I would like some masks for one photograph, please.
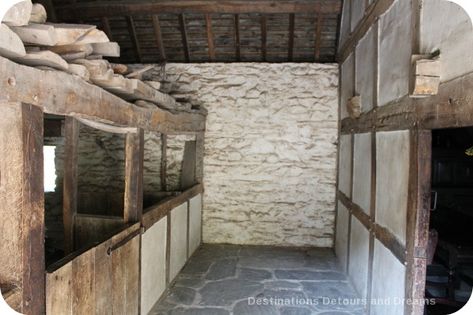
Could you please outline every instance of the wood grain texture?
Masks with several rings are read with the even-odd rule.
[[[130,223],[140,221],[142,215],[143,203],[143,171],[144,149],[144,133],[141,128],[137,133],[128,133],[126,137],[125,154],[125,186],[124,209],[124,223]]]
[[[46,314],[58,314],[71,315],[73,314],[72,307],[73,294],[72,287],[72,261],[52,273],[46,273]]]
[[[172,113],[157,107],[153,109],[140,108],[124,100],[69,74],[61,72],[45,71],[16,64],[0,56],[0,66],[1,72],[0,89],[4,92],[0,96],[0,100],[5,100],[7,95],[10,101],[24,102],[40,107],[47,113],[59,115],[65,115],[86,118],[113,125],[143,128],[150,131],[165,132],[190,132],[203,131],[205,127],[205,116],[196,111]],[[42,80],[30,80],[35,77],[41,77]]]
[[[95,299],[96,295],[95,286],[95,248],[92,249],[75,258],[72,262],[72,274],[69,280],[72,284],[72,306],[73,314],[95,314]]]

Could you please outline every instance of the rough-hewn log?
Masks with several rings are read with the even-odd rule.
[[[45,264],[44,257],[44,204],[43,175],[43,115],[41,109],[35,106],[14,102],[0,102],[2,113],[0,121],[0,151],[2,155],[0,162],[1,183],[0,196],[0,235],[2,240],[0,244],[0,278],[2,282],[16,286],[19,290],[15,299],[17,303],[17,311],[24,314],[43,314],[45,310],[44,299],[45,290],[44,273]]]
[[[17,64],[5,58],[0,57],[0,88],[1,92],[0,99],[27,103],[43,108],[44,112],[52,114],[74,116],[98,121],[118,126],[137,127],[147,130],[164,133],[173,132],[191,132],[204,131],[205,125],[205,116],[197,113],[179,113],[173,114],[165,110],[140,108],[96,86],[89,84],[78,78],[66,73],[61,72],[45,71]],[[43,80],[32,80],[39,77]]]
[[[438,95],[420,99],[407,96],[391,103],[374,109],[368,112],[362,113],[358,119],[346,118],[342,120],[341,132],[344,134],[353,133],[361,133],[376,130],[384,131],[389,130],[397,130],[417,128],[422,129],[435,129],[470,126],[473,125],[473,103],[469,100],[473,99],[473,72],[466,75],[441,84]]]
[[[104,2],[82,3],[57,7],[56,12],[65,20],[75,20],[89,18],[106,16],[150,14],[171,13],[175,14],[194,13],[199,13],[203,14],[212,13],[227,13],[231,14],[250,13],[264,13],[268,14],[283,13],[306,13],[339,14],[341,7],[341,1],[301,0],[290,0],[276,1],[270,0],[252,1],[238,0],[220,1],[216,0],[206,1],[171,1],[147,2]]]

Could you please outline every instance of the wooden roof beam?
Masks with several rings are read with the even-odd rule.
[[[132,16],[128,16],[126,17],[128,29],[135,51],[138,62],[141,63],[142,61],[142,57],[141,50],[136,31],[134,20]]]
[[[183,48],[185,60],[186,62],[190,62],[190,55],[187,37],[187,33],[185,24],[185,19],[184,14],[179,14],[179,22]]]
[[[113,41],[113,38],[111,29],[109,21],[110,20],[106,17],[102,17],[101,19],[102,27],[103,30],[106,34],[110,41]]]
[[[320,14],[318,14],[316,19],[315,26],[315,55],[314,53],[315,60],[316,62],[320,60],[320,54],[321,40],[322,34],[323,20],[323,16]]]
[[[108,16],[120,16],[146,14],[153,14],[170,13],[174,14],[197,13],[201,14],[222,13],[234,14],[249,13],[281,14],[296,13],[311,13],[332,14],[339,14],[341,9],[341,0],[334,1],[312,0],[283,0],[279,1],[269,0],[252,1],[242,0],[229,0],[225,1],[211,0],[185,0],[175,1],[166,0],[157,2],[129,1],[124,2],[110,1],[88,2],[64,5],[56,8],[58,16],[65,20],[74,20]]]
[[[205,14],[206,26],[207,37],[208,45],[208,49],[209,57],[210,61],[215,61],[215,52],[214,39],[212,27],[212,22],[210,14]]]
[[[159,52],[160,58],[160,62],[166,61],[166,55],[161,32],[160,23],[158,15],[153,15],[152,17],[154,33],[155,34],[156,42]]]
[[[289,30],[288,49],[288,61],[292,62],[293,60],[294,42],[295,22],[295,15],[296,14],[292,13],[290,14],[289,15]]]
[[[261,33],[261,49],[262,61],[267,61],[267,16],[264,14],[262,14],[260,19]]]
[[[241,61],[241,56],[240,37],[240,33],[239,18],[239,14],[235,14],[234,17],[234,22],[235,40],[235,53],[237,61]]]

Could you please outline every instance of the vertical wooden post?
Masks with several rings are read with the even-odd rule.
[[[161,173],[160,171],[161,179],[161,188],[163,191],[167,191],[167,135],[165,134],[161,134]]]
[[[196,160],[195,173],[195,182],[198,183],[203,183],[204,169],[204,132],[200,132],[196,134],[196,155],[195,162]]]
[[[143,170],[144,148],[144,130],[139,128],[137,133],[128,133],[126,137],[126,142],[125,183],[124,212],[124,219],[125,223],[130,223],[139,221],[142,215],[143,201]]]
[[[430,218],[431,166],[432,135],[430,130],[411,130],[410,145],[410,156],[409,187],[406,238],[407,263],[406,282],[406,299],[411,299],[417,301],[423,300],[425,293],[426,271],[426,255],[428,243],[429,223]],[[413,304],[406,304],[405,314],[414,314],[416,315],[424,313],[424,303],[415,303]]]
[[[74,250],[74,218],[77,211],[78,178],[78,151],[80,124],[74,117],[66,117],[65,121],[64,166],[63,191],[63,213],[64,235],[65,236],[64,245],[65,253],[68,254]]]
[[[2,109],[2,115],[0,119],[0,151],[2,155],[0,161],[0,214],[2,218],[0,222],[0,253],[0,280],[19,288],[20,301],[17,305],[13,305],[17,311],[26,314],[44,314],[45,308],[44,215],[43,158],[43,115],[41,109],[34,106],[20,103],[0,102]]]

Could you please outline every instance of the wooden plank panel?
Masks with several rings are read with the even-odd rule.
[[[207,40],[208,44],[208,50],[210,61],[214,61],[215,59],[215,54],[214,37],[212,27],[212,20],[210,14],[207,14],[205,15],[206,23]]]
[[[124,252],[125,260],[121,262],[126,265],[126,291],[125,295],[126,299],[126,306],[125,310],[127,315],[131,315],[138,314],[139,310],[140,275],[140,242],[141,238],[139,235],[130,240],[121,250]]]
[[[72,291],[73,297],[72,306],[73,314],[83,315],[84,314],[95,314],[95,247],[75,258],[72,262],[72,276],[70,280],[72,283]]]
[[[94,287],[96,296],[95,299],[95,315],[107,314],[111,314],[112,292],[113,289],[112,284],[110,277],[112,273],[112,261],[111,257],[108,253],[108,250],[112,243],[109,239],[96,247],[95,252],[95,287]]]
[[[72,261],[52,273],[46,273],[46,315],[52,315],[57,314],[72,315],[72,302],[73,298],[72,289]]]

